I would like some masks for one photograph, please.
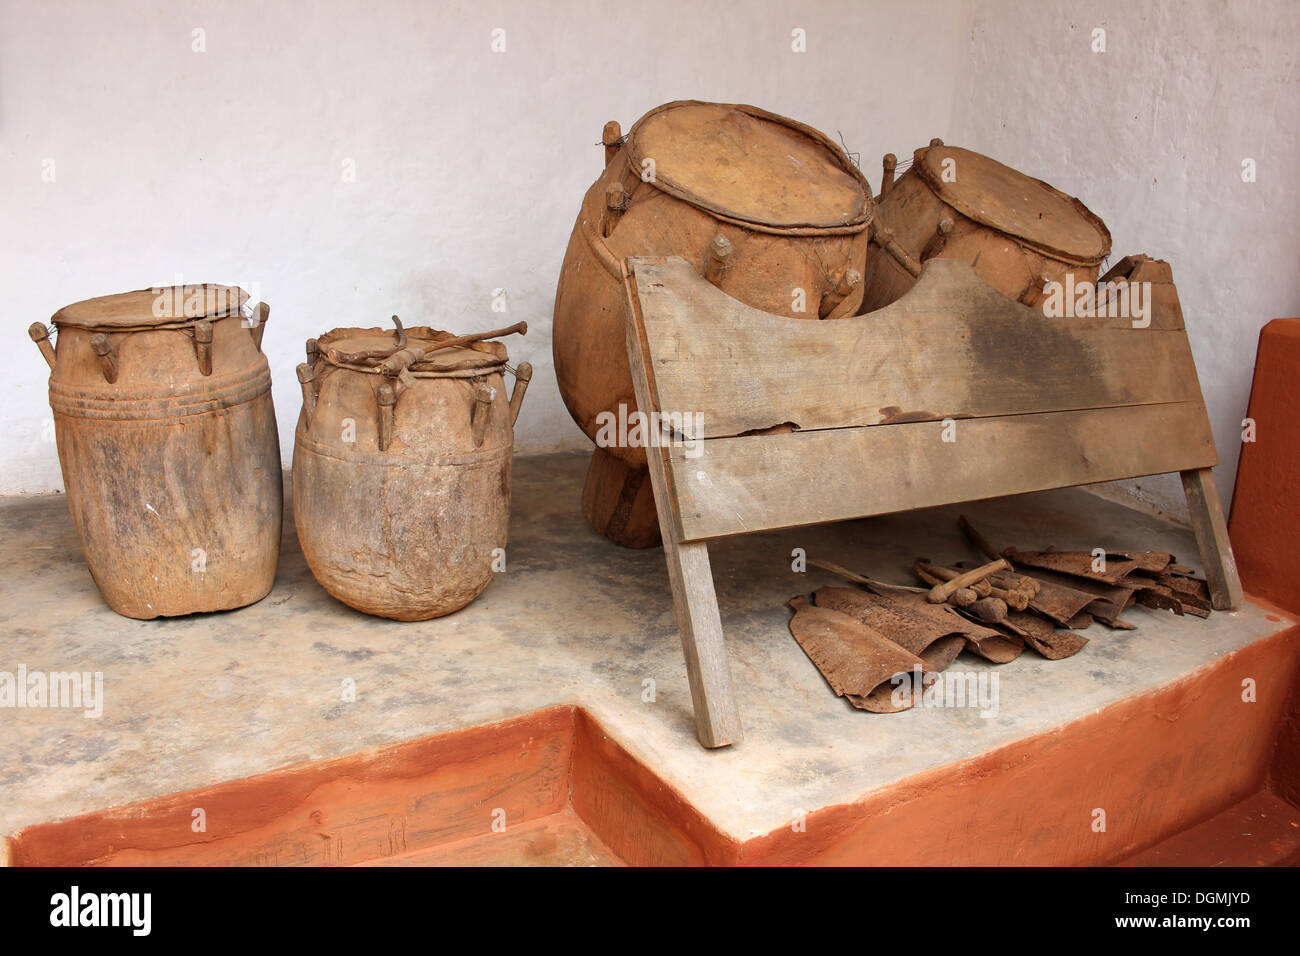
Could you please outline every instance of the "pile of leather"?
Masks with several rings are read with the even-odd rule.
[[[1126,551],[1021,551],[1010,547],[997,554],[963,517],[959,524],[970,541],[991,560],[980,566],[964,561],[947,567],[919,558],[912,568],[922,587],[883,584],[826,561],[808,562],[854,583],[858,587],[827,587],[791,599],[790,631],[836,693],[857,708],[882,714],[907,710],[916,703],[912,688],[919,692],[965,650],[998,665],[1014,660],[1027,648],[1052,661],[1078,654],[1089,641],[1078,632],[1098,622],[1111,629],[1133,629],[1120,615],[1134,604],[1207,618],[1211,610],[1208,585],[1169,553]]]

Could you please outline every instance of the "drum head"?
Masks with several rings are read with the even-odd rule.
[[[1090,264],[1099,262],[1110,253],[1111,237],[1103,222],[1080,202],[1046,183],[1035,179],[979,153],[952,146],[934,146],[921,150],[915,166],[918,173],[943,201],[972,220],[1021,240],[1058,258]]]
[[[795,121],[749,106],[684,101],[663,105],[641,118],[628,135],[628,158],[635,171],[645,170],[645,160],[654,161],[655,185],[663,191],[732,221],[781,229],[796,228],[860,231],[870,220],[873,207],[870,186],[840,148],[821,133]]]
[[[52,318],[54,325],[92,328],[137,328],[203,319],[214,319],[241,315],[240,310],[250,297],[242,289],[216,284],[164,286],[99,297],[72,304],[59,310]]]

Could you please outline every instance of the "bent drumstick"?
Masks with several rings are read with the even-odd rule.
[[[384,375],[396,376],[411,365],[421,362],[429,355],[438,351],[514,334],[526,335],[528,323],[521,321],[509,327],[489,331],[458,336],[436,342],[424,347],[410,347],[393,353],[381,364]]]

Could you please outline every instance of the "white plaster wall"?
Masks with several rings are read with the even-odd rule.
[[[275,0],[0,2],[0,285],[5,297],[0,393],[7,438],[0,460],[0,493],[49,491],[61,485],[46,396],[46,371],[25,328],[78,299],[183,279],[254,284],[273,308],[266,338],[286,464],[301,396],[294,375],[305,338],[337,325],[387,324],[389,314],[462,332],[508,324],[489,308],[494,287],[507,289],[510,321],[527,320],[529,336],[507,342],[514,359],[533,361],[537,371],[516,435],[522,452],[587,447],[559,400],[550,360],[550,318],[559,266],[581,196],[602,168],[601,128],[609,118],[630,124],[659,102],[688,98],[755,103],[817,126],[875,162],[898,143],[924,142],[948,125],[969,15],[960,3],[892,4],[661,0],[642,4],[573,1],[444,3],[413,0],[282,2]],[[506,53],[491,53],[491,30],[506,29]],[[791,51],[794,28],[806,30],[807,53]],[[193,29],[206,31],[206,53],[191,52]],[[346,159],[355,160],[356,183],[341,182]],[[55,161],[55,182],[41,181],[46,159]]]
[[[1119,0],[1012,2],[977,0],[969,28],[969,54],[956,93],[950,141],[984,152],[1079,197],[1108,224],[1114,238],[1112,260],[1138,251],[1171,261],[1222,464],[1216,473],[1225,504],[1230,500],[1260,328],[1274,317],[1300,315],[1300,236],[1295,171],[1300,168],[1300,107],[1296,70],[1300,46],[1300,5],[1291,0]],[[1107,494],[1135,494],[1154,508],[1185,516],[1180,483],[1171,476],[1101,487]],[[1256,160],[1257,181],[1242,182],[1242,160]],[[1095,28],[1105,30],[1105,53],[1091,51]]]
[[[492,289],[507,289],[510,321],[526,319],[532,331],[508,347],[538,368],[516,436],[523,452],[587,446],[560,402],[550,362],[550,314],[558,269],[580,197],[600,169],[599,133],[607,118],[628,125],[653,105],[679,97],[750,102],[842,135],[875,184],[884,151],[906,156],[936,135],[994,156],[1079,196],[1111,226],[1116,257],[1140,250],[1173,262],[1222,458],[1220,489],[1230,490],[1259,326],[1275,316],[1300,314],[1295,198],[1287,178],[1298,162],[1295,69],[1300,7],[1289,0],[1223,2],[927,0],[919,3],[661,0],[649,5],[581,1],[448,3],[407,0],[280,2],[273,0],[0,2],[0,283],[6,302],[0,384],[7,441],[0,459],[0,493],[49,491],[61,485],[46,403],[44,366],[24,330],[72,300],[174,280],[254,284],[273,309],[267,337],[286,464],[300,399],[293,371],[306,338],[338,324],[384,324],[390,314],[463,332],[504,324],[490,308]],[[1137,482],[1148,503],[1179,512],[1176,481]],[[1258,182],[1240,182],[1244,157],[1258,161]],[[1107,53],[1090,51],[1092,28],[1107,30]],[[506,29],[506,53],[491,53],[491,30]],[[807,53],[791,52],[794,28],[807,31]],[[191,52],[195,28],[205,30],[206,53]],[[343,162],[354,160],[357,182],[342,182]],[[55,182],[41,179],[45,161],[54,160]]]

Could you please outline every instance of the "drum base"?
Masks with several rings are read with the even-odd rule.
[[[632,466],[600,447],[595,447],[588,470],[582,496],[583,517],[592,528],[619,546],[640,549],[660,546],[662,541],[648,469],[644,466]]]

